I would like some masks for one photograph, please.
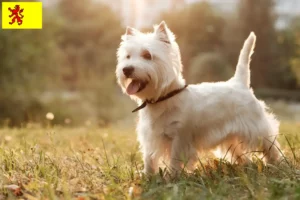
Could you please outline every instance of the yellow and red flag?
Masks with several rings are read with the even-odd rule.
[[[42,2],[2,2],[2,29],[42,29]]]

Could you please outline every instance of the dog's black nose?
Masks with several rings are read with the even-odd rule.
[[[131,66],[123,68],[123,72],[126,77],[128,77],[133,73],[134,69],[134,67]]]

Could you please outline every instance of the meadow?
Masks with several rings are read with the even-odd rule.
[[[151,177],[147,177],[138,173],[143,167],[141,156],[138,150],[138,145],[134,128],[121,128],[117,126],[110,126],[106,128],[99,128],[91,126],[83,126],[78,128],[66,127],[44,127],[31,125],[21,128],[1,128],[0,133],[0,183],[1,187],[0,199],[104,199],[300,199],[300,136],[300,124],[295,122],[281,122],[281,134],[279,139],[282,146],[282,150],[287,160],[278,165],[264,165],[261,160],[253,155],[253,164],[245,166],[232,165],[222,160],[215,159],[208,153],[199,159],[199,167],[191,174],[183,173],[175,179],[169,177],[165,170],[161,169],[159,174]]]

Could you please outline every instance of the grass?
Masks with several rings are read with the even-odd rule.
[[[140,176],[137,172],[143,168],[134,129],[125,130],[114,127],[103,129],[83,127],[79,128],[64,128],[60,127],[48,128],[40,128],[36,127],[17,129],[0,129],[0,199],[102,199],[300,199],[300,168],[299,164],[300,148],[300,124],[286,122],[281,125],[281,131],[280,142],[287,157],[289,164],[284,164],[277,166],[270,165],[266,166],[258,159],[250,166],[231,165],[223,161],[217,160],[208,155],[201,159],[201,165],[193,174],[182,173],[176,180],[163,177],[165,173],[162,169],[158,175],[150,177]]]

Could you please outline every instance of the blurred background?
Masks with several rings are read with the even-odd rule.
[[[300,121],[300,0],[136,0],[43,0],[43,30],[0,30],[0,126],[22,126],[30,124],[53,124],[70,126],[93,125],[106,126],[120,123],[127,124],[134,119],[131,110],[136,106],[128,97],[123,94],[117,85],[115,76],[116,52],[120,42],[120,37],[124,32],[127,25],[146,31],[152,31],[152,25],[164,20],[175,34],[181,49],[184,68],[184,76],[188,83],[199,83],[205,81],[221,81],[226,80],[232,76],[234,72],[239,52],[245,39],[252,30],[258,37],[255,52],[252,58],[251,67],[251,84],[257,96],[267,101],[275,113],[279,115],[280,119]]]

